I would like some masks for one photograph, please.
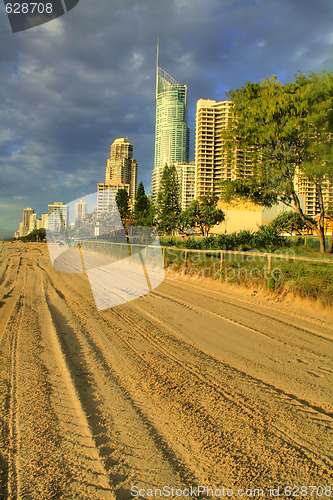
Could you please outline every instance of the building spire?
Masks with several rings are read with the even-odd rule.
[[[157,98],[158,90],[158,76],[159,60],[159,36],[157,39],[157,51],[156,68],[156,96]]]

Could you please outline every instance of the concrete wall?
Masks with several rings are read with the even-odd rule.
[[[222,202],[218,202],[218,208],[222,209],[225,214],[226,220],[212,228],[211,233],[219,234],[236,232],[245,229],[254,231],[258,230],[258,226],[263,224],[265,225],[272,221],[276,216],[284,210],[284,205],[280,204],[276,205],[271,208],[264,208],[249,202],[232,203],[228,204]]]

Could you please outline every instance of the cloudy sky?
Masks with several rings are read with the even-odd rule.
[[[33,207],[39,217],[54,200],[67,202],[94,191],[98,181],[102,181],[111,143],[118,137],[127,137],[134,145],[134,156],[138,162],[138,178],[143,181],[148,193],[150,188],[154,151],[156,40],[160,37],[160,66],[180,82],[188,85],[189,107],[189,125],[191,132],[191,160],[194,159],[195,111],[198,98],[222,100],[231,88],[238,88],[248,81],[258,81],[275,73],[282,83],[293,80],[298,70],[305,72],[333,71],[333,0],[82,0],[73,10],[58,19],[32,29],[12,34],[2,1],[0,7],[1,46],[0,51],[1,126],[0,133],[0,236],[12,235],[22,218],[22,210],[26,207]]]

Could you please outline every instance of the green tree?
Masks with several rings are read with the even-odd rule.
[[[135,198],[134,209],[133,213],[135,222],[139,225],[152,225],[154,216],[153,213],[154,211],[149,199],[145,192],[143,183],[140,181]]]
[[[234,166],[236,150],[241,150],[244,154],[238,156],[236,170],[237,180],[222,182],[225,201],[238,197],[247,199],[263,206],[269,207],[281,201],[296,211],[306,225],[318,235],[322,252],[325,252],[324,223],[325,212],[324,193],[333,177],[333,74],[324,72],[320,75],[312,73],[307,77],[300,73],[296,77],[295,82],[282,85],[274,76],[259,83],[248,82],[240,89],[230,91],[228,95],[233,102],[232,115],[227,129],[223,133],[227,155],[227,163]],[[318,224],[305,214],[295,187],[296,176],[302,176],[314,185],[319,203],[319,220]],[[243,175],[250,170],[252,175]]]
[[[177,224],[177,228],[182,232],[186,230],[187,228],[192,226],[192,220],[187,209],[187,210],[182,210],[178,217]]]
[[[175,165],[166,164],[164,168],[160,184],[157,200],[157,205],[156,209],[157,215],[158,230],[167,233],[173,232],[178,225],[178,218],[181,211],[180,204],[180,192]]]
[[[127,191],[124,187],[123,189],[119,189],[116,194],[115,199],[122,222],[124,226],[125,229],[126,226],[126,222],[130,214],[129,203],[129,196]]]
[[[35,230],[23,237],[19,238],[21,241],[26,242],[38,242],[45,241],[46,237],[46,233],[45,229],[41,228],[42,229]]]
[[[286,211],[277,216],[270,224],[274,228],[280,233],[285,231],[291,235],[294,233],[301,235],[303,230],[306,224],[297,212],[289,210],[291,211]]]
[[[153,204],[148,199],[149,203],[147,210],[144,213],[144,215],[142,221],[142,225],[144,226],[148,226],[152,227],[156,225],[155,224],[156,210]]]
[[[187,220],[189,226],[194,227],[196,226],[200,228],[203,236],[209,234],[210,230],[213,226],[222,222],[225,218],[223,211],[217,208],[218,197],[212,194],[208,194],[210,195],[203,196],[198,199],[193,201],[190,206],[186,211],[185,217]]]

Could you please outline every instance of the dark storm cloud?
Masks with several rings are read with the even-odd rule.
[[[332,70],[333,27],[331,22],[333,2],[320,0],[315,3],[311,0],[112,0],[82,0],[74,10],[57,20],[24,32],[13,34],[3,10],[0,17],[1,43],[0,51],[1,89],[0,176],[0,226],[16,227],[25,206],[33,206],[39,215],[46,210],[47,202],[68,201],[94,191],[97,181],[102,180],[110,145],[116,137],[128,137],[134,145],[134,154],[139,164],[139,176],[149,191],[154,151],[154,138],[156,39],[160,36],[160,65],[177,80],[189,86],[189,123],[191,130],[191,154],[193,158],[195,102],[200,98],[224,99],[227,91],[240,86],[249,80],[259,80],[274,73],[283,83],[294,78],[296,72]]]

